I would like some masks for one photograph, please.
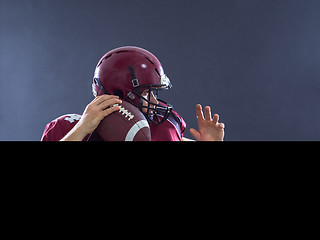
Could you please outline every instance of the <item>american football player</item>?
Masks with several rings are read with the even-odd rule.
[[[173,110],[173,105],[158,98],[158,91],[171,89],[172,85],[169,79],[165,74],[160,62],[153,54],[146,50],[138,47],[128,46],[114,49],[106,53],[99,61],[95,70],[92,85],[92,91],[95,98],[92,102],[87,105],[82,115],[76,114],[68,114],[60,117],[47,124],[41,139],[43,141],[85,141],[89,139],[90,135],[104,118],[115,111],[120,110],[117,104],[121,104],[122,100],[129,102],[138,108],[145,116],[149,123],[152,141],[175,141],[192,140],[182,137],[186,127],[186,123],[178,113]],[[218,114],[211,115],[211,110],[209,106],[206,106],[203,115],[202,107],[199,103],[196,107],[196,115],[198,122],[198,130],[191,128],[190,132],[195,139],[199,141],[222,141],[224,137],[224,124],[219,122],[219,118]]]

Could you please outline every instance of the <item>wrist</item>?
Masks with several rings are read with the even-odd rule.
[[[83,138],[88,135],[91,134],[91,130],[90,132],[87,127],[79,121],[74,127],[74,131],[75,131],[77,135],[83,137]]]
[[[79,121],[68,133],[66,136],[61,139],[61,141],[82,141],[89,133],[87,133],[87,132],[83,126],[84,125],[79,124]]]

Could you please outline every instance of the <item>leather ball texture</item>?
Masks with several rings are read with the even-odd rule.
[[[122,101],[122,103],[120,106],[120,110],[113,113],[107,116],[102,120],[97,128],[91,135],[87,141],[151,141],[151,134],[148,122],[142,112],[136,107],[126,101]]]

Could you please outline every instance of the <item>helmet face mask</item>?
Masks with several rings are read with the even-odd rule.
[[[110,94],[117,95],[122,99],[127,101],[139,108],[142,113],[146,116],[147,120],[157,124],[163,123],[169,116],[172,111],[173,106],[155,97],[159,90],[171,89],[172,85],[169,79],[164,73],[163,69],[160,62],[153,54],[142,48],[128,46],[114,49],[107,53],[101,58],[96,67],[93,80],[92,89],[94,96],[98,96],[104,94]],[[147,90],[150,94],[146,95],[142,93]],[[154,97],[151,99],[151,94]]]
[[[173,107],[174,106],[160,99],[158,99],[158,91],[165,90],[169,89],[168,88],[164,88],[164,86],[154,86],[150,85],[148,86],[144,86],[138,87],[132,91],[127,95],[126,100],[135,106],[139,108],[141,112],[145,115],[148,120],[156,124],[160,124],[164,122],[168,118],[172,111]],[[147,97],[143,96],[142,93],[147,89],[148,93]],[[152,93],[155,98],[156,98],[156,103],[155,101],[151,99]],[[139,99],[138,104],[132,99],[137,99],[135,98]]]

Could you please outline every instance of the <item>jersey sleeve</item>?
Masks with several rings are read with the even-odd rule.
[[[49,123],[46,126],[42,136],[41,141],[60,141],[65,135],[61,130],[57,121],[53,121]]]
[[[46,125],[45,129],[41,138],[41,141],[60,141],[76,124],[80,119],[82,115],[76,114],[68,114],[60,117],[52,121]]]

